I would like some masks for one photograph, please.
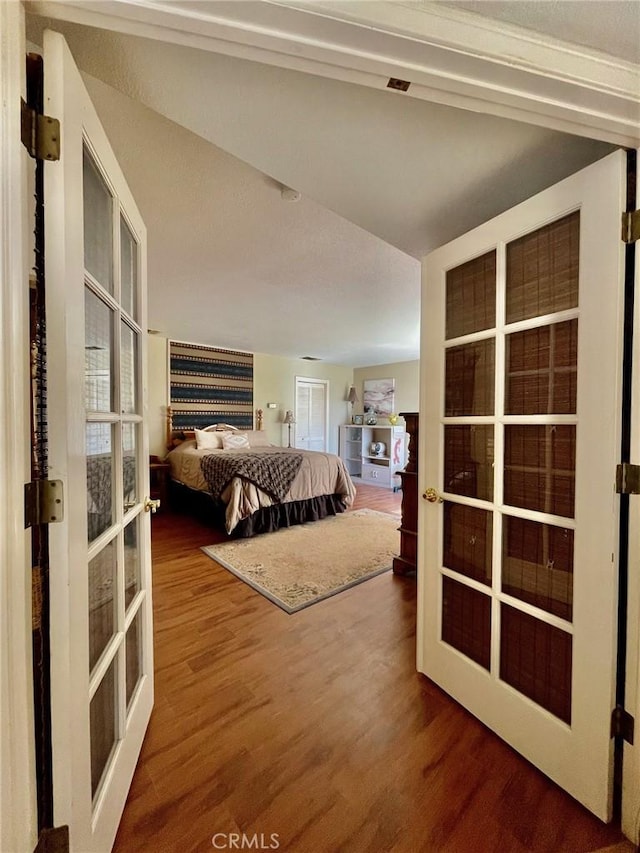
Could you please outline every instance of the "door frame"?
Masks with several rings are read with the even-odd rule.
[[[299,383],[322,384],[325,388],[325,408],[324,412],[325,426],[325,431],[323,452],[327,452],[329,436],[330,416],[330,380],[313,377],[295,375],[294,402],[294,412],[297,412],[298,396],[298,389]],[[294,442],[292,446],[296,446],[295,441],[297,441],[296,426],[294,424]]]
[[[625,708],[635,719],[635,744],[625,742],[623,746],[621,827],[625,835],[635,844],[640,844],[640,578],[636,569],[640,563],[640,496],[631,495],[629,500],[628,547],[628,596],[626,654]],[[628,252],[634,256],[634,299],[631,332],[633,339],[631,358],[631,462],[640,465],[640,393],[638,389],[640,378],[640,244],[636,243]],[[640,203],[640,189],[636,188],[636,199],[629,201],[629,209],[637,209]],[[639,167],[640,154],[640,150],[636,154],[636,173]]]
[[[28,225],[27,154],[20,141],[19,99],[24,93],[24,10],[21,3],[0,0],[0,176],[0,234],[0,355],[6,368],[0,372],[0,412],[6,425],[5,413],[11,412],[11,430],[0,430],[0,463],[4,469],[0,484],[0,849],[34,849],[37,839],[35,764],[33,757],[34,732],[31,660],[31,620],[30,547],[23,523],[23,484],[29,480],[28,403],[28,312],[27,297],[29,229]],[[635,665],[628,668],[629,709],[640,721],[640,641],[636,636]],[[637,843],[640,796],[637,792],[632,805],[623,808],[623,828],[628,837]],[[640,497],[631,500],[631,560],[640,558]],[[635,315],[635,366],[640,369],[640,300],[637,295]],[[634,448],[640,438],[640,395],[635,395]],[[640,613],[640,594],[630,604],[630,614]],[[636,767],[640,764],[635,746]]]
[[[3,473],[0,483],[0,850],[31,850],[37,842],[37,824],[32,666],[30,546],[28,532],[24,530],[23,485],[29,480],[30,434],[28,409],[29,393],[28,293],[29,251],[27,171],[28,155],[20,140],[20,98],[25,92],[25,47],[24,10],[22,4],[3,0],[0,4],[0,173],[2,177],[0,193],[0,283],[0,356],[4,362],[0,375],[0,409],[3,427],[0,431],[0,461]]]

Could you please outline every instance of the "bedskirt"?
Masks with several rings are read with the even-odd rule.
[[[303,500],[291,501],[261,508],[248,517],[240,520],[231,533],[227,534],[229,539],[246,538],[262,533],[272,532],[278,529],[317,520],[344,512],[347,508],[344,496],[334,494],[314,497]],[[226,509],[223,501],[215,500],[208,494],[189,487],[172,480],[170,484],[170,501],[172,510],[194,516],[203,523],[224,530]]]

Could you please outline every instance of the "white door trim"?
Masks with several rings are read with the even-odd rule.
[[[623,770],[622,811],[621,817],[623,833],[635,844],[640,844],[640,620],[640,578],[637,573],[640,562],[640,496],[631,496],[629,511],[628,595],[627,661],[625,699],[625,708],[635,719],[636,732],[634,745],[624,743]],[[636,244],[635,277],[634,324],[632,371],[631,462],[640,465],[640,244]],[[635,208],[639,204],[640,194],[637,193]]]
[[[530,123],[623,146],[638,144],[638,69],[631,63],[474,13],[430,3],[354,2],[350,0],[315,0],[312,9],[296,0],[281,0],[276,4],[235,3],[226,10],[218,4],[200,3],[197,12],[191,5],[105,0],[99,3],[37,0],[31,4],[36,14],[251,60],[384,90],[391,75],[412,82],[406,96]]]
[[[2,473],[0,480],[0,850],[32,850],[37,840],[37,824],[32,676],[30,543],[28,533],[24,530],[23,487],[29,476],[28,276],[29,272],[28,255],[27,154],[20,141],[20,98],[24,91],[25,60],[24,12],[22,4],[3,0],[0,4],[0,282],[0,356],[2,363],[0,374],[0,462]]]

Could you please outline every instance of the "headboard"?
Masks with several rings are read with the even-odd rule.
[[[184,441],[196,438],[194,429],[175,429],[173,422],[173,409],[168,405],[166,413],[166,445],[169,450]],[[255,430],[263,430],[263,409],[255,409]],[[232,425],[228,425],[233,429],[242,429]]]

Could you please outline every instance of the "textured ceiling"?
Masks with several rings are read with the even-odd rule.
[[[496,20],[519,26],[541,34],[603,52],[629,62],[640,63],[640,0],[590,0],[586,3],[580,3],[575,0],[513,0],[452,0],[441,4],[460,10],[466,10]]]
[[[149,238],[149,325],[174,338],[288,356],[313,355],[332,362],[362,366],[418,358],[418,332],[420,256],[609,152],[608,144],[357,85],[177,45],[57,21],[52,26],[65,34],[78,64],[87,74],[87,85],[147,223]],[[303,199],[294,204],[281,201],[281,184],[300,190]],[[32,19],[28,33],[37,44],[43,20]]]
[[[294,357],[309,355],[341,364],[380,363],[417,357],[420,262],[303,196],[295,203],[282,201],[280,184],[176,124],[92,78],[84,78],[147,225],[149,244],[149,326],[177,339]],[[374,334],[383,317],[385,335]]]

